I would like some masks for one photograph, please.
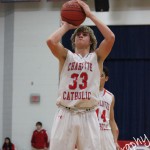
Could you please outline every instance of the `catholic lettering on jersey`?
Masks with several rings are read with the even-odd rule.
[[[111,129],[109,121],[110,119],[110,109],[112,101],[112,97],[113,97],[112,93],[111,93],[105,89],[102,91],[100,91],[100,99],[98,113],[98,118],[101,131],[102,130],[109,130]]]
[[[97,60],[97,56],[95,52],[87,54],[87,55],[83,57],[79,54],[73,53],[72,52],[68,50],[68,52],[67,57],[60,75],[59,91],[58,96],[57,103],[58,105],[62,105],[67,107],[78,108],[92,108],[98,105],[99,97],[100,74],[99,68]]]

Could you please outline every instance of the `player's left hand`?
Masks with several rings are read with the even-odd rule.
[[[115,143],[116,147],[116,150],[121,150],[121,148],[117,142]]]
[[[91,13],[91,11],[89,7],[86,3],[81,0],[77,0],[77,1],[79,4],[83,9],[87,17],[90,17]]]

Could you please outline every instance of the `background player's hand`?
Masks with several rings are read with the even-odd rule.
[[[61,21],[61,26],[65,26],[66,28],[70,30],[71,29],[75,29],[79,26],[75,26],[64,21]]]
[[[77,0],[77,1],[79,4],[83,9],[87,17],[90,17],[91,13],[91,11],[89,7],[86,3],[81,0]]]
[[[121,150],[121,149],[118,143],[116,141],[115,146],[116,144],[116,150]]]

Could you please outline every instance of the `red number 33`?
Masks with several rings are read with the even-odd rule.
[[[76,73],[73,73],[71,76],[71,77],[73,80],[73,84],[71,84],[69,85],[69,89],[74,90],[76,89],[78,85],[77,82],[78,77],[82,78],[82,83],[79,84],[79,87],[81,90],[86,88],[87,86],[87,84],[88,76],[86,72],[82,72],[80,75]]]

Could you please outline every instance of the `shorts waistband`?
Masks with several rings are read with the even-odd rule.
[[[68,107],[61,105],[58,106],[61,108],[63,108],[71,112],[76,113],[82,113],[86,112],[95,111],[97,109],[95,107],[91,108],[74,108]]]

